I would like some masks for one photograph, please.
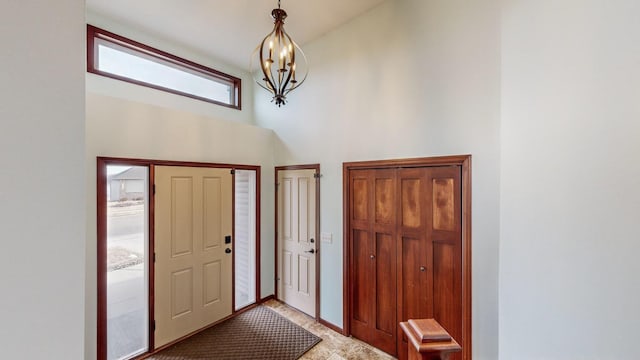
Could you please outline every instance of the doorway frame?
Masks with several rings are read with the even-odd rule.
[[[315,170],[316,178],[316,187],[315,191],[316,201],[316,214],[315,219],[316,225],[315,230],[316,252],[315,277],[315,289],[316,293],[314,318],[317,322],[321,320],[320,315],[320,255],[320,230],[320,178],[321,180],[320,163],[315,164],[294,165],[284,166],[275,166],[275,179],[274,183],[275,191],[275,198],[274,211],[275,225],[274,231],[275,237],[274,256],[274,270],[275,274],[274,281],[274,298],[279,301],[278,292],[278,241],[278,197],[279,193],[278,182],[278,176],[280,171],[293,170]]]
[[[110,157],[97,156],[96,161],[96,201],[97,207],[96,211],[97,259],[96,263],[97,277],[97,360],[107,360],[107,281],[106,260],[107,250],[107,175],[106,170],[108,165],[133,166],[143,166],[148,168],[149,209],[149,218],[148,225],[150,260],[148,286],[149,297],[148,302],[148,318],[149,350],[132,359],[144,358],[215,325],[215,323],[159,348],[155,348],[154,340],[155,298],[153,254],[155,247],[154,235],[155,225],[155,196],[154,191],[155,175],[154,166],[165,166],[211,168],[225,168],[233,170],[251,170],[256,171],[256,236],[255,240],[256,252],[255,256],[256,300],[254,304],[235,311],[235,257],[232,257],[232,317],[249,309],[262,302],[259,295],[261,290],[261,263],[260,259],[261,249],[261,165],[249,165],[218,163],[179,161]],[[232,214],[232,245],[235,245],[235,210]],[[235,175],[232,182],[232,208],[235,209]]]
[[[342,335],[351,336],[350,321],[351,310],[350,305],[351,292],[350,269],[349,233],[350,219],[349,195],[350,191],[349,184],[350,171],[366,169],[429,167],[446,166],[461,166],[462,204],[461,208],[462,238],[462,330],[463,337],[462,346],[462,359],[471,360],[472,352],[472,266],[472,228],[471,203],[472,199],[471,188],[471,155],[454,155],[452,156],[444,156],[383,160],[343,162],[343,328]]]

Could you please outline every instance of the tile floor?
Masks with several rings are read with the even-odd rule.
[[[301,357],[301,359],[314,360],[355,360],[359,359],[376,360],[391,360],[395,358],[373,347],[354,338],[346,337],[318,323],[312,318],[302,313],[297,310],[275,300],[271,300],[263,304],[265,305],[316,335],[322,338],[322,341]]]

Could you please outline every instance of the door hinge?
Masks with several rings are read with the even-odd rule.
[[[154,332],[156,329],[156,321],[154,320],[152,322],[152,326]]]
[[[322,175],[320,174],[322,173],[314,173],[313,177],[316,179],[320,179]]]
[[[153,184],[152,189],[153,195],[157,194],[156,193],[156,186],[157,185]]]
[[[154,251],[153,256],[153,261],[155,264],[156,260],[156,254]]]
[[[231,169],[230,172],[231,175],[235,175],[235,171],[236,173],[235,169]]]

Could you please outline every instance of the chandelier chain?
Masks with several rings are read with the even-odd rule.
[[[281,6],[281,0],[278,0],[278,7],[280,10]]]

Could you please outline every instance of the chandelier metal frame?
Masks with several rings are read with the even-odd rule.
[[[272,101],[279,107],[287,103],[286,96],[293,90],[297,88],[306,80],[308,73],[308,65],[306,57],[304,53],[301,49],[291,38],[284,29],[284,21],[287,16],[286,10],[281,9],[280,0],[278,0],[278,8],[272,10],[271,14],[274,20],[274,28],[262,41],[255,49],[252,57],[251,66],[251,71],[257,84],[274,95]],[[300,78],[300,70],[296,75],[296,71],[300,69],[296,60],[302,60],[304,72]],[[258,71],[256,61],[258,62],[261,71]]]

